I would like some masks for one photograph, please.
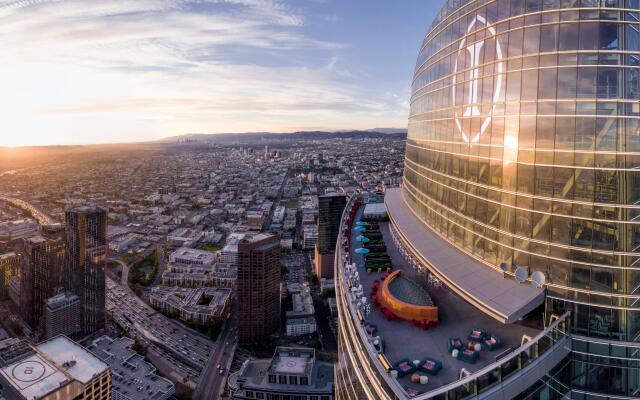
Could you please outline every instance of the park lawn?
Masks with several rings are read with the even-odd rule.
[[[284,205],[287,208],[297,208],[298,206],[298,199],[290,199],[286,201]]]
[[[215,252],[220,250],[221,248],[222,247],[218,245],[213,243],[206,243],[201,246],[201,250],[203,250],[211,252]]]

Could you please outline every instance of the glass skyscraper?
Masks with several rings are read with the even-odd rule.
[[[88,335],[105,328],[105,270],[108,256],[107,235],[107,211],[98,207],[83,206],[65,212],[65,245],[66,249],[65,258],[64,286],[66,290],[75,294],[80,298],[81,319],[81,329],[82,335]]]
[[[568,331],[571,352],[521,398],[627,399],[640,397],[640,86],[640,12],[638,0],[450,0],[445,3],[422,43],[413,78],[410,114],[401,202],[428,230],[499,277],[538,284],[544,289],[544,318],[569,312]],[[406,229],[390,215],[400,236]],[[474,293],[466,293],[468,302],[479,301]],[[351,339],[340,338],[342,348]],[[439,266],[425,265],[432,273]],[[350,369],[358,368],[350,358]]]

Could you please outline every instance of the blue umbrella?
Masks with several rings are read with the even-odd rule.
[[[370,239],[364,236],[359,236],[355,239],[359,242],[366,243],[370,241]]]
[[[359,248],[354,251],[358,254],[365,254],[369,253],[369,250],[365,248]]]
[[[369,225],[367,224],[369,223],[362,221],[358,221],[357,220],[356,225],[363,226]]]
[[[359,232],[363,232],[366,231],[366,227],[362,226],[359,226],[354,229]]]

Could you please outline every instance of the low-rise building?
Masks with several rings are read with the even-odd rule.
[[[231,289],[225,288],[215,288],[205,287],[193,289],[167,287],[159,286],[152,288],[149,299],[152,306],[171,317],[178,318],[183,321],[199,325],[208,325],[218,323],[228,315],[231,293]]]
[[[119,253],[123,252],[130,248],[134,246],[138,240],[138,236],[132,233],[126,233],[128,234],[120,235],[115,237],[111,240],[109,240],[109,249],[114,252]]]
[[[238,245],[241,241],[247,237],[247,234],[243,232],[234,232],[228,236],[225,245],[221,251],[220,256],[220,261],[233,266],[237,266],[238,258]]]
[[[317,325],[315,317],[311,317],[295,318],[287,318],[286,325],[286,335],[289,337],[295,337],[299,336],[312,334],[317,331]]]
[[[38,224],[35,220],[28,218],[18,220],[0,223],[0,242],[7,242],[31,237],[38,233]]]
[[[303,241],[302,245],[303,249],[308,250],[314,249],[318,239],[318,227],[315,225],[303,225]]]
[[[168,234],[167,239],[170,243],[185,247],[191,247],[204,238],[204,233],[202,230],[183,227],[175,230]]]
[[[246,224],[249,229],[255,230],[259,230],[262,228],[264,221],[264,213],[261,211],[248,211],[246,217]]]
[[[239,400],[252,399],[268,399],[283,398],[298,399],[302,398],[318,400],[333,400],[334,374],[333,364],[316,360],[314,349],[303,348],[277,347],[272,359],[252,359],[245,361],[240,370],[230,375],[228,383],[233,399]]]
[[[108,336],[103,336],[91,342],[93,343],[87,349],[110,367],[112,379],[112,395],[111,400],[168,400],[175,392],[175,386],[171,381],[157,375],[155,367],[144,360],[143,356],[131,349],[135,341],[126,337],[115,339]]]
[[[211,265],[215,262],[217,257],[215,253],[207,251],[194,249],[186,247],[181,247],[176,250],[170,254],[169,259],[170,263],[178,264],[191,265]]]

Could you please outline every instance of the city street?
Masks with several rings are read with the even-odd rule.
[[[211,355],[203,372],[202,373],[196,389],[193,396],[194,400],[218,400],[225,386],[230,364],[231,364],[237,344],[237,319],[235,313],[232,313],[230,317],[225,324],[218,338],[217,345]],[[221,375],[218,369],[218,365],[224,367],[224,371]]]

